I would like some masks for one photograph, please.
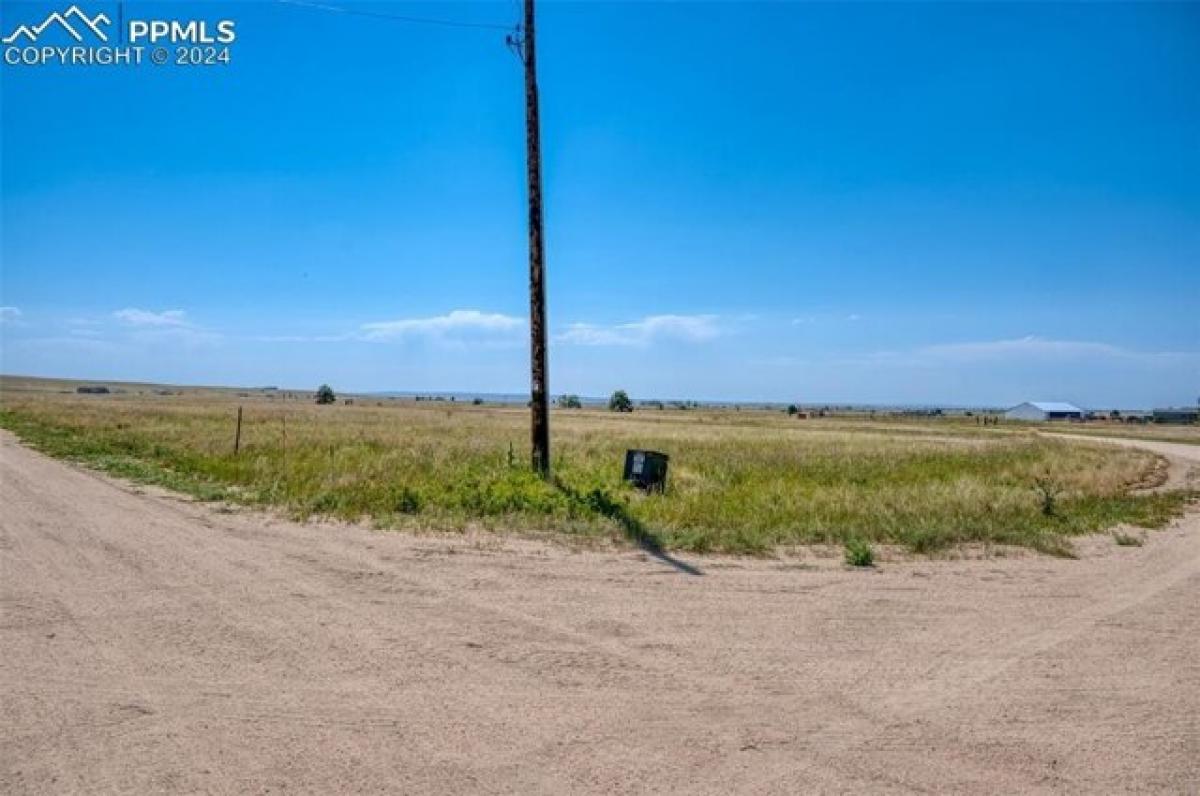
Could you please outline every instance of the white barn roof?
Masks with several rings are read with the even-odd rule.
[[[1054,402],[1034,401],[1029,404],[1044,412],[1082,412],[1083,410],[1072,404],[1064,402]]]

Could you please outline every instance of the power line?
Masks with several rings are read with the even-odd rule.
[[[303,0],[277,0],[278,3],[349,15],[380,19],[385,19],[403,22],[451,27],[513,31],[514,26],[492,23],[472,22],[402,15],[336,6]]]

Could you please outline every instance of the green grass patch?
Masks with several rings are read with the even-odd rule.
[[[1155,468],[1156,458],[1143,451],[974,428],[790,420],[783,413],[715,411],[610,413],[585,409],[554,412],[555,481],[544,482],[507,455],[511,444],[522,451],[529,421],[524,410],[466,406],[434,407],[394,404],[319,407],[258,401],[246,407],[240,454],[232,451],[235,402],[223,397],[4,395],[0,424],[39,450],[139,482],[163,486],[199,498],[281,508],[297,518],[320,516],[369,521],[378,527],[485,528],[612,536],[663,549],[760,555],[789,544],[895,544],[923,554],[974,541],[1019,545],[1058,555],[1070,554],[1069,537],[1123,525],[1159,528],[1181,513],[1190,496],[1184,492],[1144,494],[1133,491]],[[670,482],[665,494],[643,494],[620,481],[624,450],[633,447],[663,450],[671,454]]]
[[[844,557],[847,564],[854,567],[870,567],[874,565],[874,553],[872,547],[867,541],[857,538],[853,538],[846,541],[844,545]]]

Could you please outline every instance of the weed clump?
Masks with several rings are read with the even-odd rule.
[[[874,565],[874,553],[872,547],[867,541],[857,538],[853,538],[845,542],[844,554],[846,563],[854,567],[870,567]]]
[[[395,506],[395,512],[402,514],[416,514],[420,512],[422,503],[421,498],[419,493],[407,486],[403,486],[399,491],[396,497]]]
[[[1063,489],[1061,484],[1055,479],[1047,475],[1034,478],[1034,488],[1038,495],[1043,516],[1050,517],[1056,516],[1057,508],[1057,500]]]

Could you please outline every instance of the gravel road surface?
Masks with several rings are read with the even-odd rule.
[[[5,433],[0,436],[0,792],[195,792],[782,793],[830,791],[1080,792],[1200,792],[1200,513],[1150,535],[1143,547],[1119,547],[1106,537],[1083,542],[1079,561],[1024,555],[952,561],[893,561],[873,571],[853,571],[811,553],[774,560],[690,557],[676,562],[629,550],[577,551],[560,545],[486,535],[418,536],[331,525],[299,524],[249,511],[230,512],[124,484],[30,452]],[[1200,460],[1200,446],[1139,443],[1180,460]]]

